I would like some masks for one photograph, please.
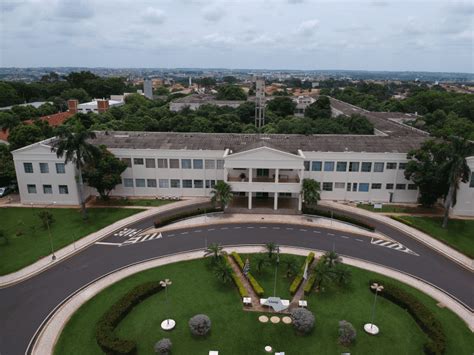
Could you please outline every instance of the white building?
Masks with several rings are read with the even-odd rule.
[[[306,109],[307,107],[316,101],[313,97],[309,96],[299,96],[295,98],[293,98],[293,100],[296,104],[295,112],[295,116],[299,117],[303,117]]]
[[[83,103],[77,105],[77,112],[82,113],[87,113],[92,112],[97,113],[101,113],[106,111],[110,108],[116,106],[120,106],[124,105],[125,102],[123,100],[117,101],[119,100],[109,100],[94,99],[94,100],[89,102]]]

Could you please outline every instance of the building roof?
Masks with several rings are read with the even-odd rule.
[[[47,121],[50,126],[58,126],[62,124],[70,117],[74,115],[72,112],[66,111],[65,112],[61,112],[54,114],[40,117],[39,120],[43,121]],[[24,123],[29,124],[35,123],[34,122],[34,120],[26,120],[28,121],[24,121]]]

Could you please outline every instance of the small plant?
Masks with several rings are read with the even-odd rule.
[[[345,346],[348,346],[354,343],[356,339],[357,334],[355,329],[351,323],[346,321],[347,320],[343,320],[339,322],[339,343]]]
[[[53,214],[49,211],[45,210],[38,212],[38,216],[42,224],[43,229],[47,229],[55,222]]]
[[[204,336],[208,334],[211,328],[211,322],[210,318],[206,315],[203,314],[199,314],[194,316],[190,319],[188,323],[191,333],[196,336]]]
[[[292,323],[294,327],[299,333],[306,334],[310,333],[313,330],[315,322],[315,318],[312,312],[304,308],[295,308],[289,313],[292,319]]]
[[[223,248],[220,244],[216,243],[211,243],[206,249],[204,255],[204,257],[211,257],[211,260],[213,264],[218,263],[222,254],[223,254]]]
[[[154,347],[155,353],[167,355],[171,353],[172,344],[171,340],[167,338],[164,338],[162,339],[156,343]]]
[[[277,244],[273,242],[270,242],[265,244],[265,250],[267,254],[269,259],[272,259],[274,254],[277,252],[278,246]]]

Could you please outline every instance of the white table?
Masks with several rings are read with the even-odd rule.
[[[243,297],[243,304],[246,305],[251,305],[252,302],[250,297]]]
[[[281,302],[283,305],[288,307],[290,305],[290,301],[288,300],[281,300]]]
[[[307,306],[307,301],[305,300],[299,300],[299,307],[301,307],[306,308]]]
[[[209,351],[209,355],[219,355],[219,352],[217,351]]]

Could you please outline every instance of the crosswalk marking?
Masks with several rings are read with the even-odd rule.
[[[382,240],[384,239],[377,239],[371,238],[371,244],[388,248],[406,253],[417,256],[419,256],[419,255],[403,245],[403,244],[397,242]]]
[[[124,228],[123,229],[115,233],[114,232],[114,236],[123,237],[129,237],[134,236],[138,234],[142,231],[142,229]]]
[[[139,236],[135,236],[130,238],[123,242],[120,246],[125,246],[143,242],[158,239],[160,239],[164,236],[160,233],[156,232],[157,233],[153,233]]]

